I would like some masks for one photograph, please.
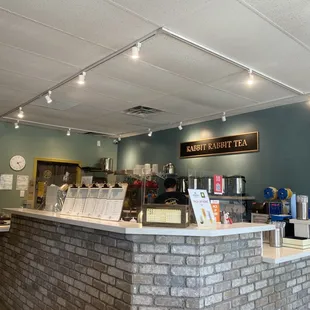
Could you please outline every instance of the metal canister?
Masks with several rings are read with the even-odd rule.
[[[169,163],[163,166],[163,172],[167,174],[175,174],[175,166],[171,163]]]
[[[275,230],[271,231],[270,230],[269,241],[271,247],[282,247],[283,243],[283,239],[280,227],[276,227]]]
[[[100,161],[100,165],[102,170],[107,172],[109,171],[113,171],[113,159],[111,158],[101,158]]]
[[[297,219],[300,220],[307,220],[309,219],[308,202],[308,196],[301,195],[297,195]]]

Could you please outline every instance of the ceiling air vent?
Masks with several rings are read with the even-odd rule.
[[[152,114],[158,114],[163,112],[163,111],[156,109],[148,107],[142,106],[135,106],[137,107],[133,107],[124,111],[127,115],[130,115],[140,117],[145,117]]]

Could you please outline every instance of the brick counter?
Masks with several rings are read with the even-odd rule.
[[[217,310],[234,309],[242,310],[309,309],[310,297],[310,260],[304,259],[278,265],[261,263],[261,233],[235,235],[219,237],[190,237],[176,236],[126,235],[20,216],[13,214],[10,232],[0,236],[1,256],[0,265],[2,276],[0,287],[0,297],[9,309],[70,310],[82,309],[89,310],[148,310],[207,309]]]

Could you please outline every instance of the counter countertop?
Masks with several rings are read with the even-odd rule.
[[[246,223],[224,224],[216,224],[216,226],[211,228],[199,228],[193,224],[187,228],[173,228],[151,227],[142,227],[142,225],[137,223],[104,221],[104,220],[64,215],[57,213],[32,209],[12,208],[6,208],[5,210],[13,214],[45,220],[90,228],[107,231],[126,234],[159,235],[200,236],[204,237],[213,236],[220,236],[267,231],[274,230],[276,226],[272,225]]]
[[[287,262],[297,259],[308,257],[310,256],[310,250],[302,250],[291,248],[286,247],[276,248],[272,247],[271,248],[269,244],[263,244],[263,251],[262,258],[263,262],[269,263],[273,263],[275,264]]]

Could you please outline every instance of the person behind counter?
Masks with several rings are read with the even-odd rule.
[[[167,204],[172,205],[177,204],[181,204],[183,205],[188,204],[188,200],[184,194],[176,191],[176,186],[177,184],[175,179],[171,178],[167,178],[164,182],[164,185],[166,192],[161,194],[155,199],[155,203],[158,204]]]

